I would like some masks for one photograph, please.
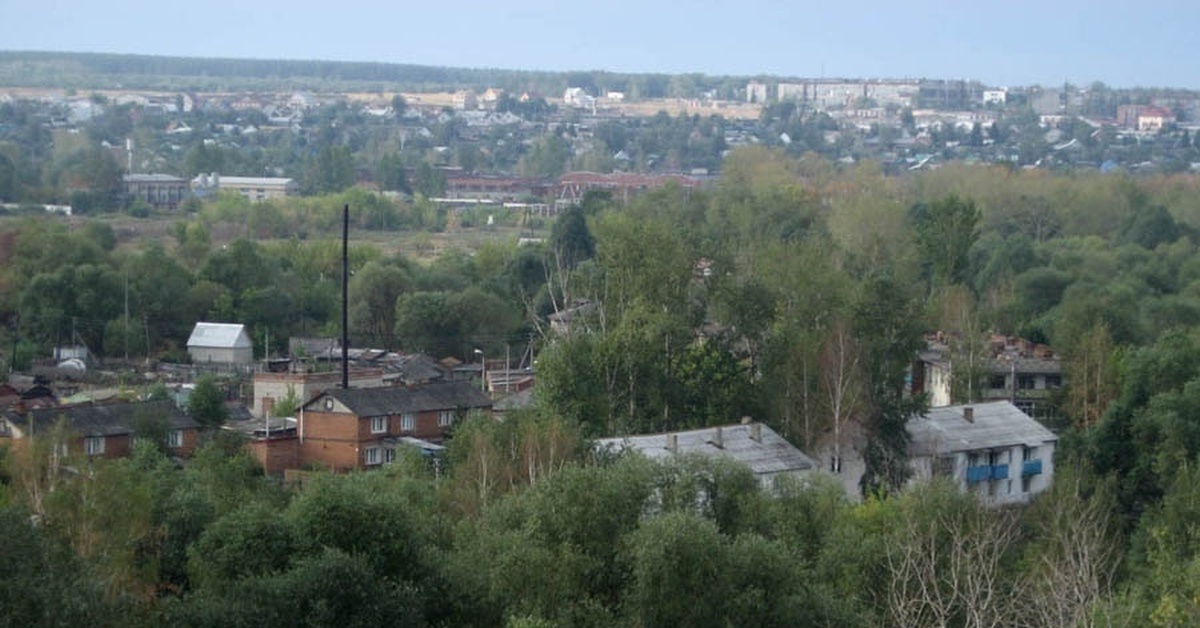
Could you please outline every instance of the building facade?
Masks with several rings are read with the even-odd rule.
[[[243,325],[237,324],[198,322],[195,326],[186,346],[193,363],[204,364],[212,363],[219,364],[249,364],[253,362],[253,345]]]
[[[292,178],[226,176],[215,173],[198,175],[191,182],[191,187],[195,195],[202,198],[210,198],[214,196],[220,191],[233,191],[255,202],[282,198],[296,195],[298,191],[298,185]]]
[[[419,386],[360,389],[329,389],[302,406],[298,422],[298,460],[302,466],[321,465],[337,471],[371,468],[391,462],[406,439],[440,443],[454,425],[471,412],[491,413],[492,400],[469,382],[438,382]]]
[[[939,477],[947,478],[966,491],[974,493],[984,504],[997,505],[1024,503],[1051,486],[1054,469],[1054,458],[1057,436],[1007,400],[971,405],[949,406],[931,409],[926,417],[912,418],[907,425],[911,440],[909,449],[912,480],[917,482]]]
[[[187,180],[183,178],[165,174],[130,174],[123,176],[124,195],[127,202],[140,200],[156,210],[176,210],[182,202],[191,196],[191,189]]]
[[[168,400],[131,403],[83,404],[70,406],[39,408],[25,411],[7,410],[0,413],[0,443],[8,443],[15,447],[28,447],[35,437],[55,440],[47,451],[63,456],[84,455],[89,457],[118,458],[130,455],[135,438],[165,437],[164,446],[171,455],[183,458],[190,457],[197,445],[199,425]]]

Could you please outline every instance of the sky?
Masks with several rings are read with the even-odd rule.
[[[1157,0],[1150,3],[1104,0],[851,0],[847,1],[719,0],[529,0],[387,1],[345,0],[317,3],[304,0],[209,0],[186,2],[131,0],[0,0],[0,50],[47,50],[211,57],[371,61],[459,67],[541,70],[585,70],[751,76],[877,78],[967,78],[993,86],[1088,84],[1098,80],[1112,87],[1152,86],[1200,89],[1200,3],[1195,0]]]

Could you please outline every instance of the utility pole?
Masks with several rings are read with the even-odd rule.
[[[129,332],[129,296],[128,273],[126,269],[124,280],[124,325],[123,329],[124,349],[124,358],[127,362],[129,358],[128,340]]]
[[[349,343],[348,334],[348,242],[349,220],[349,206],[345,203],[343,211],[342,271],[342,310],[341,314],[342,332],[342,389],[349,389],[348,356],[348,347]]]

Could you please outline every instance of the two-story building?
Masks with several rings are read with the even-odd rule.
[[[0,443],[8,443],[15,447],[29,446],[35,438],[51,438],[55,440],[52,450],[56,452],[108,458],[126,457],[131,453],[134,440],[140,437],[165,437],[167,450],[171,455],[185,458],[190,456],[197,446],[199,425],[179,409],[171,400],[125,403],[90,404],[34,409],[25,411],[7,410],[0,412]]]
[[[1063,387],[1063,372],[1061,360],[1051,348],[1022,339],[995,334],[979,350],[976,370],[979,376],[977,399],[981,401],[1008,400],[1031,416],[1041,418],[1050,413],[1053,392]],[[955,365],[956,355],[950,348],[944,335],[934,334],[927,338],[927,347],[919,355],[912,368],[911,379],[911,393],[928,393],[930,406],[935,408],[949,405],[955,401],[951,395],[955,368],[965,368],[963,355],[957,356],[959,364]]]
[[[191,190],[188,180],[183,178],[165,174],[129,174],[123,176],[124,196],[129,201],[140,200],[157,210],[176,210],[182,202],[191,196]]]
[[[450,381],[413,386],[354,389],[337,388],[326,390],[302,406],[297,425],[299,454],[298,459],[302,466],[318,464],[340,471],[372,467],[393,461],[396,449],[408,438],[437,443],[443,440],[452,426],[473,411],[490,413],[493,401],[470,382]]]
[[[909,455],[913,481],[921,481],[945,476],[967,491],[975,493],[983,503],[993,505],[1022,503],[1050,487],[1053,475],[1056,435],[1007,400],[970,405],[950,406],[931,409],[927,416],[913,418],[906,424],[910,437]]]

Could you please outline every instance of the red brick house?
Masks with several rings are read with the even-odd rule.
[[[299,441],[299,461],[302,466],[318,464],[340,471],[372,467],[391,461],[402,439],[407,437],[436,442],[443,440],[451,426],[472,411],[491,412],[492,400],[469,382],[454,381],[433,383],[416,386],[361,389],[329,389],[302,406],[298,421]]]
[[[69,452],[109,458],[118,458],[130,455],[138,426],[156,423],[166,428],[167,447],[172,456],[188,458],[196,448],[199,425],[168,400],[143,402],[102,404],[86,404],[47,408],[37,408],[24,411],[8,410],[0,412],[0,444],[10,444],[15,447],[25,446],[34,438],[57,433],[55,428],[59,421],[63,422],[69,440],[64,444]]]

